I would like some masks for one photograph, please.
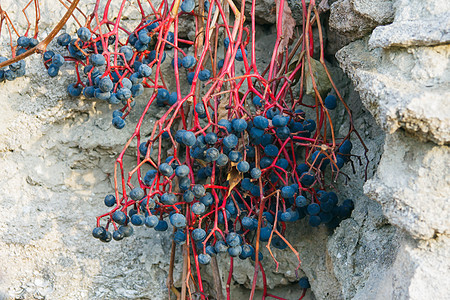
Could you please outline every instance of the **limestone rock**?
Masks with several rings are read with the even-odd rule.
[[[344,70],[349,74],[356,86],[357,90],[361,92],[362,100],[367,109],[373,114],[377,121],[387,132],[392,133],[401,127],[415,134],[423,140],[430,140],[438,144],[444,144],[450,142],[450,111],[449,66],[441,63],[449,56],[450,46],[438,46],[430,48],[424,47],[411,48],[407,51],[392,49],[383,51],[378,48],[370,50],[367,45],[367,38],[350,44],[339,51],[336,56]]]
[[[435,0],[427,1],[425,6],[422,1],[415,0],[411,1],[401,0],[396,5],[395,21],[391,24],[386,26],[380,26],[375,29],[370,39],[369,44],[372,48],[379,47],[385,48],[392,47],[427,46],[431,46],[444,44],[448,44],[450,40],[450,2],[443,0]]]
[[[401,132],[388,136],[385,146],[384,153],[379,165],[376,176],[365,185],[365,191],[369,196],[382,204],[383,210],[391,223],[398,226],[412,235],[419,238],[431,238],[437,234],[450,234],[450,222],[446,208],[450,206],[450,200],[448,196],[450,192],[450,149],[444,145],[440,147],[432,143],[421,143]]]

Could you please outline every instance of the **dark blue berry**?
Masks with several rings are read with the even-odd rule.
[[[228,148],[231,149],[232,149],[236,147],[238,143],[238,138],[233,134],[231,134],[227,136],[223,139],[223,145]]]
[[[166,231],[168,228],[168,223],[164,220],[159,220],[158,224],[153,228],[157,231]]]
[[[205,81],[209,80],[210,76],[211,76],[211,72],[207,69],[203,69],[205,70],[200,71],[198,75],[198,79],[201,81]]]
[[[145,217],[143,215],[139,214],[135,214],[131,216],[131,223],[136,226],[140,226],[144,225],[145,221]]]
[[[125,213],[119,210],[118,210],[113,213],[112,218],[115,222],[121,225],[124,225],[127,219],[127,217]]]
[[[158,226],[159,220],[156,216],[152,215],[151,216],[147,216],[145,219],[145,226],[150,227],[148,228],[152,228],[156,226],[157,224]]]
[[[114,195],[110,194],[105,197],[104,202],[107,207],[111,207],[115,205],[116,203],[116,199]]]
[[[172,167],[167,163],[163,163],[159,166],[158,170],[159,168],[160,173],[164,176],[168,177],[172,176],[174,172]]]
[[[89,41],[89,40],[91,37],[91,33],[88,28],[84,27],[82,27],[77,30],[77,34],[80,40],[84,41],[85,42]]]
[[[324,103],[325,107],[330,110],[334,110],[337,106],[337,100],[336,96],[332,95],[329,95],[325,98]]]
[[[198,255],[198,261],[200,264],[207,265],[209,264],[211,260],[211,256],[208,254],[207,254],[202,253]]]
[[[300,279],[298,283],[300,287],[305,289],[310,288],[310,284],[308,279],[307,277],[304,277],[300,278]]]

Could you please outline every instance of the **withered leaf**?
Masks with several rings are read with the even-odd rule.
[[[227,195],[227,199],[231,193],[231,192],[240,182],[243,178],[243,173],[239,172],[236,167],[237,166],[232,166],[232,168],[230,172],[228,173],[227,178],[227,179],[229,183],[229,187]]]
[[[322,64],[318,61],[310,57],[311,63],[311,68],[315,83],[320,94],[321,95],[325,95],[331,89],[332,85]],[[315,94],[313,83],[310,73],[309,69],[310,69],[307,59],[305,59],[305,82],[306,94],[314,96]]]
[[[282,32],[281,39],[279,47],[277,51],[277,56],[282,53],[283,53],[290,43],[292,39],[294,33],[294,29],[296,24],[295,20],[292,16],[292,13],[287,1],[284,1],[283,9],[282,14]],[[276,0],[276,4],[277,16],[279,15],[280,5],[281,0]]]

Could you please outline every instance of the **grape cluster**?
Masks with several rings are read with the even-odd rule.
[[[12,81],[16,79],[25,75],[26,71],[26,64],[23,59],[18,61],[11,64],[7,67],[0,68],[0,82],[7,81]],[[20,36],[17,40],[17,44],[14,48],[15,57],[36,46],[39,43],[37,39],[24,36]],[[0,63],[4,62],[8,60],[8,58],[0,56]]]
[[[161,231],[168,230],[168,220],[176,230],[172,238],[178,244],[184,244],[189,234],[199,253],[198,261],[203,264],[209,264],[212,255],[223,253],[243,259],[254,257],[254,247],[251,243],[255,236],[258,225],[258,216],[255,210],[261,195],[278,193],[279,197],[272,196],[263,210],[259,241],[268,242],[275,227],[281,233],[286,223],[290,223],[306,218],[309,225],[315,227],[323,224],[332,229],[338,226],[340,221],[349,217],[354,207],[353,200],[347,199],[339,205],[336,193],[314,188],[319,179],[318,174],[329,170],[333,172],[338,171],[349,160],[352,143],[347,139],[332,153],[323,153],[318,150],[311,153],[309,161],[297,164],[296,149],[285,149],[286,141],[293,141],[295,136],[306,137],[313,135],[316,129],[315,121],[307,118],[302,110],[291,112],[280,109],[269,109],[252,119],[220,119],[212,132],[195,132],[191,130],[178,130],[174,135],[174,139],[180,146],[179,153],[187,153],[183,160],[181,155],[177,158],[170,156],[155,169],[149,169],[143,178],[144,188],[135,188],[130,191],[131,202],[127,202],[131,208],[126,216],[127,206],[122,204],[122,208],[112,213],[112,220],[120,225],[112,236],[121,239],[127,235],[121,234],[123,230],[130,231],[129,224],[136,226],[145,226]],[[231,185],[226,175],[232,172],[243,178],[228,196],[228,189],[219,189],[208,183],[212,177],[219,179],[218,182],[225,182],[225,186]],[[148,193],[159,182],[170,182],[179,184],[171,189]],[[280,236],[274,235],[271,244],[277,249],[284,249],[288,246]],[[194,107],[200,119],[207,109],[202,102]],[[145,156],[148,150],[149,142],[142,142],[139,148],[141,155]],[[115,196],[110,195],[105,198],[106,206],[116,206]],[[214,229],[216,217],[218,225],[225,230],[219,232]],[[104,227],[96,227],[93,236],[99,231],[103,232]],[[276,208],[277,200],[281,202],[282,208]],[[107,236],[101,235],[100,240],[108,241]],[[255,160],[258,151],[260,160]],[[260,180],[263,184],[261,189],[259,184]]]
[[[67,88],[68,95],[95,99],[119,106],[112,113],[112,125],[119,130],[126,126],[126,119],[139,96],[148,88],[152,92],[134,132],[116,161],[114,180],[115,193],[105,196],[104,203],[110,210],[99,217],[91,235],[104,242],[118,241],[133,235],[135,227],[145,227],[167,232],[170,224],[173,229],[173,242],[184,247],[196,266],[199,291],[203,293],[199,264],[206,265],[217,255],[255,260],[255,274],[263,272],[260,242],[264,242],[275,260],[270,248],[291,249],[300,261],[299,255],[285,238],[287,230],[301,224],[313,227],[324,226],[333,229],[351,215],[355,205],[351,199],[340,201],[336,193],[335,178],[343,173],[342,168],[353,160],[351,134],[354,130],[349,108],[344,104],[350,119],[350,130],[344,137],[336,138],[330,115],[343,101],[337,90],[331,91],[326,97],[314,87],[315,105],[303,104],[304,89],[296,97],[298,79],[310,76],[305,70],[314,54],[313,41],[309,26],[303,26],[303,39],[299,39],[294,54],[287,46],[292,36],[284,36],[283,28],[277,28],[277,39],[271,61],[265,71],[258,70],[255,57],[255,13],[251,14],[251,29],[243,26],[237,8],[227,2],[194,0],[164,1],[157,7],[151,5],[151,11],[146,11],[140,0],[137,7],[142,20],[131,30],[126,29],[121,17],[111,19],[108,4],[102,13],[97,6],[91,14],[84,14],[86,21],[74,34],[61,33],[56,40],[58,50],[43,52],[43,62],[49,76],[55,78],[66,65],[74,66],[76,78]],[[179,17],[195,18],[195,40],[185,40],[178,35]],[[0,71],[0,80],[12,80],[25,74],[25,61],[19,61]],[[137,146],[136,165],[126,176],[122,158],[132,142]],[[164,115],[151,127],[143,129],[143,122],[150,106],[160,107]],[[37,40],[22,36],[17,40],[16,55],[36,46]],[[170,58],[173,72],[163,74],[161,67]],[[165,80],[167,76],[175,77],[175,87],[171,91]],[[309,288],[308,278],[301,278],[299,284],[302,289]],[[286,5],[283,18],[289,18],[288,4],[281,0],[280,5]],[[224,11],[233,11],[232,22]],[[193,274],[189,264],[186,278]],[[298,57],[297,64],[292,63],[293,56]],[[305,20],[311,20],[311,15],[305,15]]]

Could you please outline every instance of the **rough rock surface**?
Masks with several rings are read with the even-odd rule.
[[[337,50],[348,44],[369,34],[377,25],[389,23],[392,19],[394,14],[393,5],[393,1],[389,0],[378,0],[374,1],[362,0],[338,0],[331,4],[329,23],[329,40],[327,52],[331,55],[335,54]]]
[[[404,47],[413,46],[431,46],[443,44],[448,44],[450,41],[450,2],[443,0],[431,0],[426,2],[426,5],[423,5],[423,1],[415,0],[412,1],[406,0],[397,1],[397,8],[393,24],[378,27],[374,30],[369,42],[370,47],[380,47],[384,48],[396,46]]]
[[[394,49],[384,50],[379,48],[369,49],[367,45],[367,39],[362,39],[351,44],[340,50],[336,55],[342,67],[349,75],[355,83],[356,89],[361,93],[363,102],[367,108],[375,117],[378,123],[389,133],[394,133],[398,128],[403,128],[416,135],[423,140],[430,140],[439,144],[444,144],[450,142],[450,78],[449,65],[442,62],[447,60],[450,52],[450,48],[446,46],[424,47],[413,47],[406,50]]]
[[[427,239],[433,238],[437,234],[450,234],[450,223],[447,210],[443,209],[450,206],[450,160],[450,148],[445,146],[439,146],[433,143],[420,143],[400,130],[392,135],[388,135],[383,156],[378,167],[377,176],[365,184],[365,191],[368,195],[381,203],[385,214],[392,223],[407,231],[415,237]]]
[[[450,152],[446,145],[449,141],[450,115],[448,98],[450,94],[449,66],[448,21],[449,5],[447,1],[407,1],[399,0],[394,3],[396,14],[392,24],[375,28],[370,36],[349,44],[336,54],[341,66],[350,77],[360,93],[362,102],[387,134],[382,156],[375,174],[364,186],[364,192],[372,199],[381,204],[380,211],[370,215],[376,216],[382,222],[366,222],[361,228],[357,221],[359,213],[356,207],[351,220],[345,221],[341,226],[345,230],[334,235],[327,244],[334,261],[336,278],[343,283],[344,299],[447,299],[450,269],[449,262],[449,226],[448,215],[450,178],[449,171]],[[358,259],[358,263],[352,263],[362,249],[368,249],[376,245],[387,251],[370,260],[371,255]],[[370,242],[360,239],[361,235],[370,238]],[[368,211],[374,211],[367,205]],[[358,269],[367,264],[366,268]]]

